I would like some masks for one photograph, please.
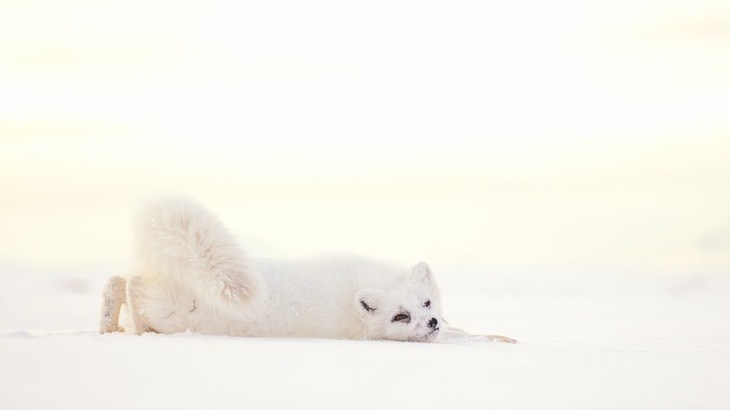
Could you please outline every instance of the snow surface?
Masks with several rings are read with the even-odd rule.
[[[730,278],[726,275],[697,275],[691,276],[506,273],[461,270],[439,273],[447,319],[454,325],[475,333],[496,333],[518,338],[521,344],[473,343],[426,344],[393,342],[215,337],[192,334],[135,336],[96,334],[101,287],[107,273],[47,272],[7,266],[0,269],[0,409],[257,408],[353,408],[650,409],[730,409],[730,297]]]

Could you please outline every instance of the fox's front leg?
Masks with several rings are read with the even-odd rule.
[[[457,342],[461,341],[474,342],[487,342],[512,343],[518,343],[518,341],[508,337],[497,335],[476,335],[470,334],[460,329],[451,327],[446,327],[441,330],[441,334],[439,336],[438,341],[449,342]]]
[[[509,343],[514,344],[519,342],[515,339],[510,338],[505,336],[497,335],[487,335],[485,336],[491,340],[489,341],[504,343]]]

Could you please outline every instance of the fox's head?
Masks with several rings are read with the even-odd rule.
[[[425,262],[420,262],[415,266],[410,274],[400,283],[388,289],[363,289],[356,294],[355,305],[366,327],[368,339],[385,339],[401,341],[410,341],[425,342],[434,340],[439,332],[443,321],[441,316],[439,291],[430,268]]]

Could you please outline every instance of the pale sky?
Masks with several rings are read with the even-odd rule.
[[[5,1],[0,10],[0,262],[43,266],[106,263],[124,260],[128,252],[130,210],[140,197],[160,192],[188,193],[217,211],[251,252],[280,258],[343,250],[402,261],[428,260],[442,266],[473,265],[495,269],[517,269],[679,272],[730,271],[730,4],[726,1],[488,2],[265,2],[81,1]]]

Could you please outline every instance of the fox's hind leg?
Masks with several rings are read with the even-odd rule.
[[[126,292],[127,282],[124,278],[117,276],[111,276],[107,282],[104,289],[99,331],[100,333],[121,332],[125,331],[119,324],[119,315],[122,304],[126,302]]]
[[[144,288],[146,285],[142,276],[138,275],[134,275],[127,280],[126,293],[127,304],[130,316],[134,325],[134,333],[140,335],[146,332],[154,331],[147,323],[143,316],[140,313],[140,300],[144,295]]]

